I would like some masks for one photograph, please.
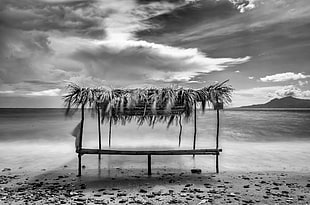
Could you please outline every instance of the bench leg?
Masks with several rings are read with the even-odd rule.
[[[78,177],[81,176],[81,166],[82,168],[81,161],[82,156],[79,152],[78,157],[78,176],[77,174]]]
[[[98,176],[101,176],[101,158],[102,157],[98,158]],[[99,154],[99,156],[100,156],[100,155]]]
[[[219,173],[219,153],[217,153],[216,158],[216,173]]]
[[[148,155],[148,175],[151,176],[152,175],[151,170],[151,155]]]

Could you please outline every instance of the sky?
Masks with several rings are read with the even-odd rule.
[[[65,87],[70,81],[83,86],[104,86],[118,88],[180,86],[190,88],[199,88],[218,82],[229,80],[228,84],[234,88],[231,107],[246,105],[264,103],[271,99],[292,96],[299,98],[310,99],[310,5],[308,0],[168,0],[120,0],[116,1],[106,0],[1,0],[0,5],[0,107],[63,107],[61,96],[65,94]]]

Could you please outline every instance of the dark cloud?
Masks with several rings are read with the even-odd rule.
[[[0,16],[2,27],[30,31],[36,30],[43,31],[57,31],[64,35],[74,35],[92,38],[102,39],[104,35],[104,28],[102,24],[102,19],[106,17],[108,13],[107,11],[103,11],[96,7],[95,1],[82,1],[60,2],[53,3],[53,2],[34,0],[26,0],[22,1],[14,0],[3,0]]]
[[[0,15],[0,86],[4,84],[17,84],[15,89],[18,89],[18,84],[31,79],[50,80],[63,80],[69,78],[74,66],[78,67],[63,54],[61,56],[61,51],[57,48],[52,47],[51,39],[59,39],[69,37],[96,39],[104,37],[104,33],[103,20],[109,12],[98,8],[95,1],[54,1],[26,0],[22,1],[14,0],[1,0]]]
[[[154,2],[163,2],[163,0],[137,0],[138,4],[148,4]],[[183,3],[186,1],[184,0],[165,0],[165,2],[176,3]]]
[[[43,59],[47,56],[53,53],[52,49],[50,47],[48,37],[45,33],[28,31],[19,31],[11,29],[6,29],[0,26],[0,44],[1,48],[0,53],[0,59],[1,63],[0,68],[0,83],[9,83],[18,82],[24,79],[36,77],[38,75],[34,67],[36,63],[32,60],[39,58]]]
[[[150,29],[137,32],[137,34],[140,38],[153,39],[154,36],[156,41],[156,36],[160,36],[164,35],[170,38],[169,34],[174,35],[175,39],[180,39],[185,34],[193,32],[194,34],[196,28],[202,26],[206,26],[210,23],[220,20],[225,20],[235,15],[239,15],[239,12],[230,2],[225,0],[226,1],[198,1],[195,3],[185,5],[176,9],[169,13],[166,13],[152,17],[144,21],[150,22],[155,25],[158,25]]]
[[[256,0],[246,6],[252,5],[255,1],[255,8],[248,10],[244,13],[240,13],[233,5],[223,1],[214,2],[206,1],[184,7],[171,13],[148,19],[149,22],[153,22],[161,26],[151,30],[138,33],[140,38],[153,42],[186,48],[191,48],[196,47],[208,55],[214,57],[238,57],[247,55],[252,56],[251,61],[245,64],[238,65],[238,70],[242,71],[237,75],[227,71],[219,73],[213,73],[203,77],[201,80],[209,81],[213,79],[231,79],[231,83],[238,89],[246,87],[261,86],[259,82],[254,81],[248,82],[248,76],[262,77],[273,73],[294,72],[305,72],[309,70],[310,58],[309,60],[310,40],[309,34],[310,30],[309,20],[310,16],[310,6],[307,0],[294,1],[284,0],[266,1],[268,0]]]
[[[177,9],[171,13],[162,15],[147,20],[161,26],[150,30],[142,31],[138,33],[141,38],[154,42],[185,47],[198,47],[203,51],[211,55],[222,57],[232,56],[234,57],[247,55],[256,56],[268,50],[295,44],[303,45],[308,43],[309,39],[308,33],[310,28],[308,19],[310,15],[305,12],[309,7],[308,2],[304,0],[294,2],[288,1],[275,1],[270,3],[263,0],[257,1],[258,7],[246,13],[240,13],[233,4],[223,1],[203,1]],[[263,1],[265,4],[258,4]],[[281,4],[279,2],[286,2]]]

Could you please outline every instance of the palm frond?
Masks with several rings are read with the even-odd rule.
[[[101,109],[101,114],[102,122],[106,121],[106,123],[111,116],[114,123],[119,123],[124,124],[131,121],[134,117],[136,119],[137,123],[141,125],[146,121],[151,126],[158,122],[166,122],[170,126],[179,116],[183,115],[187,120],[192,114],[196,103],[201,103],[201,110],[205,112],[206,104],[215,106],[218,103],[222,103],[227,104],[231,102],[231,95],[233,90],[231,86],[226,85],[227,81],[224,82],[215,84],[199,89],[172,88],[172,87],[157,89],[158,88],[142,89],[111,89],[102,87],[94,88],[81,87],[73,83],[68,84],[67,89],[67,94],[63,96],[64,104],[66,107],[66,115],[74,114],[77,109],[82,106],[87,106],[93,109]]]

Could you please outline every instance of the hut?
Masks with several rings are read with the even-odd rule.
[[[81,87],[72,83],[68,85],[68,93],[63,96],[67,115],[75,113],[76,110],[81,110],[81,119],[76,140],[76,152],[78,155],[78,176],[81,176],[81,165],[82,155],[89,154],[108,155],[148,155],[148,174],[151,175],[151,155],[216,155],[216,173],[219,173],[219,154],[223,151],[219,147],[219,110],[223,108],[223,104],[231,103],[231,94],[232,90],[231,86],[227,86],[226,82],[214,84],[200,89],[170,88],[158,88],[144,89],[140,88],[134,89],[109,89],[101,87],[93,88]],[[155,123],[162,122],[167,123],[168,126],[175,121],[179,124],[180,128],[179,137],[179,147],[181,142],[182,126],[181,119],[193,117],[194,122],[193,149],[161,150],[121,150],[111,149],[111,134],[112,124],[120,123],[125,124],[133,119],[140,125],[147,123],[152,127]],[[197,127],[197,119],[196,112],[199,103],[203,112],[208,104],[212,106],[217,113],[217,130],[215,140],[215,149],[196,149]],[[85,108],[91,108],[93,112],[97,113],[98,121],[98,149],[89,149],[83,147],[83,129],[85,117]],[[101,133],[100,124],[104,122],[109,122],[109,149],[102,149],[101,144]]]

